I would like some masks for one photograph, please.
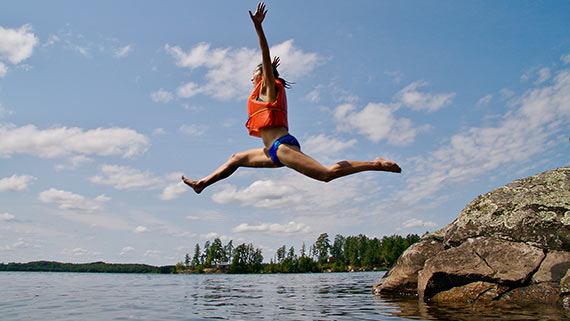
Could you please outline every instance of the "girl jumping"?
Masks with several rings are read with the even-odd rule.
[[[254,88],[247,102],[248,114],[249,118],[246,125],[249,131],[249,135],[261,138],[265,147],[241,152],[232,155],[229,160],[205,178],[198,180],[191,180],[182,176],[182,180],[197,193],[201,193],[203,189],[231,175],[240,167],[263,168],[277,168],[286,166],[316,180],[327,182],[337,178],[364,171],[382,171],[400,173],[401,169],[397,164],[379,157],[372,161],[341,161],[329,167],[325,167],[315,160],[302,152],[298,140],[288,133],[287,102],[285,89],[289,87],[288,83],[280,77],[277,69],[280,61],[278,57],[271,61],[269,47],[262,27],[262,23],[267,13],[265,4],[260,1],[254,14],[249,11],[250,16],[258,36],[262,58],[262,63],[255,68],[251,80]]]

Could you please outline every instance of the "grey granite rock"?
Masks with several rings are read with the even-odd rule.
[[[392,292],[405,293],[417,293],[422,299],[443,302],[504,302],[525,304],[529,302],[570,305],[570,194],[570,167],[565,167],[518,180],[476,198],[464,208],[456,220],[440,230],[424,236],[421,241],[404,252],[393,269],[374,286],[374,293],[379,294]]]

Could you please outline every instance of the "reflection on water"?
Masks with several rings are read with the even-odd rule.
[[[456,320],[460,321],[485,320],[514,320],[570,320],[570,312],[560,308],[544,305],[527,306],[523,307],[505,304],[500,306],[465,304],[447,304],[426,303],[419,301],[417,297],[409,296],[388,296],[375,297],[380,305],[390,305],[394,308],[390,315],[404,319],[423,320]]]
[[[522,308],[505,307],[497,308],[484,308],[465,305],[442,306],[422,303],[415,297],[374,297],[371,293],[371,286],[382,276],[384,272],[356,273],[244,275],[141,275],[46,273],[23,273],[1,272],[0,277],[0,320],[199,320],[214,319],[237,320],[559,320],[570,319],[570,315],[563,310],[543,306]]]

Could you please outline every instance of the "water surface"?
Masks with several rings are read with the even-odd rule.
[[[0,320],[206,320],[215,319],[238,320],[559,320],[570,319],[570,315],[563,310],[541,306],[522,309],[510,307],[483,309],[467,305],[438,306],[421,303],[414,297],[382,298],[371,295],[371,287],[385,272],[300,274],[245,275],[173,275],[16,272],[0,272]]]

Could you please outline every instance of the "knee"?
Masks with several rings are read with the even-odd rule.
[[[228,164],[235,166],[239,166],[243,161],[245,159],[245,155],[242,153],[234,153],[236,154],[232,154],[228,160]]]
[[[325,169],[327,170],[322,172],[319,178],[322,181],[327,183],[339,177],[338,172],[339,174],[340,167],[342,167],[337,164],[335,164]]]
[[[331,181],[335,178],[334,173],[334,172],[331,168],[327,168],[326,170],[320,173],[319,174],[316,178],[321,181],[327,183]]]

